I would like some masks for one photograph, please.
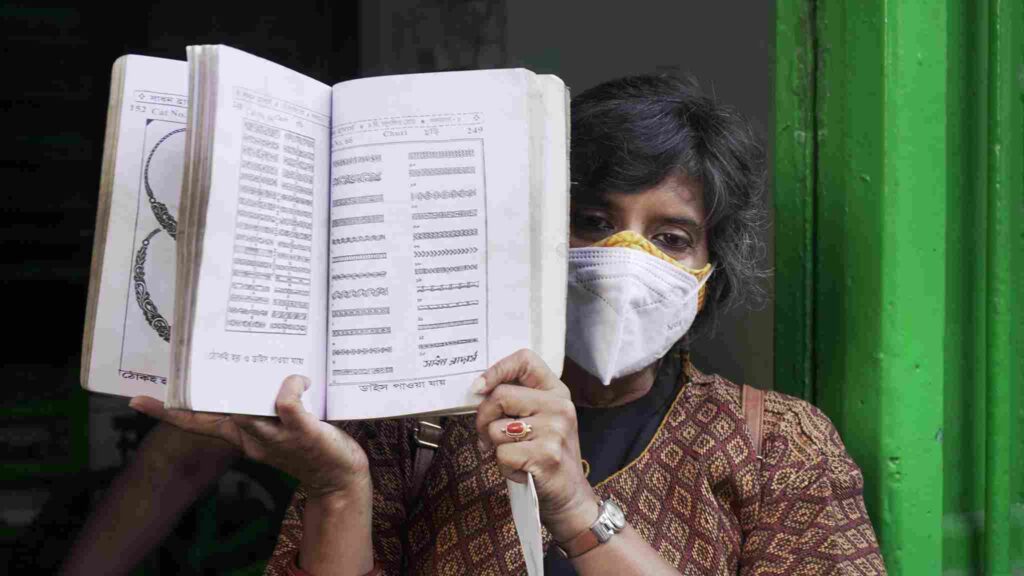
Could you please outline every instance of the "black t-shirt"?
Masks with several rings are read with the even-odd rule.
[[[591,485],[595,485],[622,469],[641,454],[650,442],[668,411],[678,391],[681,363],[675,353],[670,353],[662,365],[651,389],[646,395],[628,404],[607,408],[576,407],[581,455],[590,465],[588,480]],[[544,573],[550,576],[570,576],[576,574],[569,560],[563,558],[552,545],[545,556]]]

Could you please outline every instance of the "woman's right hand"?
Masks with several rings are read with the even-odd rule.
[[[300,481],[311,498],[350,494],[368,494],[371,488],[368,460],[364,451],[353,438],[332,424],[320,421],[303,407],[300,397],[309,384],[305,377],[293,375],[284,380],[275,403],[278,418],[171,410],[165,409],[161,402],[151,397],[139,396],[132,399],[130,405],[133,409],[188,431],[220,438],[236,446],[248,457],[275,467],[291,475]]]

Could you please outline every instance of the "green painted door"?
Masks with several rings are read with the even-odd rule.
[[[1024,574],[1024,199],[1024,5],[1019,0],[979,2],[904,0],[780,0],[777,5],[775,177],[776,219],[776,389],[814,401],[832,418],[866,477],[865,497],[891,574]]]

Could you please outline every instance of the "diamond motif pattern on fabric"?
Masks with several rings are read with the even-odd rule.
[[[703,375],[686,362],[683,387],[644,454],[594,489],[602,497],[614,497],[639,535],[683,574],[758,576],[878,575],[887,573],[862,500],[863,476],[846,452],[837,432],[820,410],[800,400],[769,391],[765,396],[763,458],[758,460],[745,429],[738,386],[716,376]],[[492,454],[478,449],[472,416],[446,419],[444,435],[418,502],[406,504],[412,457],[409,422],[394,420],[344,425],[367,450],[373,471],[375,512],[373,521],[375,554],[385,573],[438,575],[487,574],[498,576],[525,574],[525,566],[511,518],[505,485]],[[301,512],[305,497],[300,489],[286,515],[279,542],[265,573],[273,576],[284,575],[284,566],[301,539]],[[551,537],[544,532],[545,546]]]

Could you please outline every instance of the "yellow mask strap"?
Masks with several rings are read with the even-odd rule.
[[[703,281],[711,272],[713,267],[710,262],[700,269],[691,269],[665,253],[647,239],[633,231],[625,230],[607,237],[591,246],[593,247],[611,247],[630,248],[640,250],[669,263],[695,276],[699,281]],[[698,295],[698,311],[702,309],[705,299],[707,283],[701,286]]]

